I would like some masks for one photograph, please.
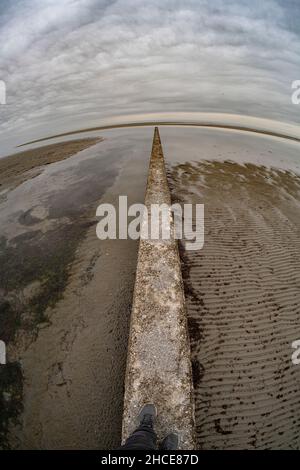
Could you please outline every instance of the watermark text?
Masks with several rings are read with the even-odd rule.
[[[151,204],[149,208],[142,204],[133,204],[128,207],[127,196],[119,196],[119,202],[117,210],[114,205],[108,203],[99,205],[96,212],[96,216],[101,218],[97,225],[96,230],[97,235],[100,240],[111,239],[130,239],[135,240],[140,239],[145,240],[158,241],[176,239],[182,240],[186,250],[199,250],[203,248],[204,242],[204,204]]]
[[[0,80],[0,105],[5,105],[6,103],[6,85],[4,81],[2,80]]]

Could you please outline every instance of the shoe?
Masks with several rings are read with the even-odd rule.
[[[169,433],[164,439],[161,445],[161,450],[177,450],[178,448],[179,441],[178,436],[176,433]]]
[[[155,419],[157,415],[157,410],[154,404],[148,404],[144,405],[139,414],[138,418],[140,425],[148,426],[149,427],[153,428]]]

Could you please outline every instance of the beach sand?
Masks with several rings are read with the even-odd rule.
[[[292,364],[292,342],[300,338],[299,324],[300,320],[300,177],[292,172],[269,168],[260,165],[213,160],[194,163],[190,162],[169,166],[169,176],[173,202],[205,203],[205,244],[201,251],[187,251],[181,243],[181,258],[191,342],[196,414],[197,448],[205,449],[300,449],[300,367]]]
[[[124,381],[129,321],[135,275],[138,241],[126,240],[99,240],[96,235],[96,209],[101,202],[117,204],[119,194],[127,194],[129,203],[143,202],[151,139],[131,142],[130,138],[103,140],[98,138],[80,143],[68,142],[53,146],[49,151],[42,149],[30,151],[22,156],[11,157],[20,179],[3,178],[9,189],[3,193],[0,203],[0,336],[7,344],[7,364],[0,369],[0,447],[15,449],[89,449],[114,448],[120,445]],[[8,157],[5,166],[13,171]]]
[[[28,179],[41,173],[43,166],[63,160],[101,141],[101,138],[85,138],[52,144],[20,152],[0,159],[0,195],[2,190],[9,188],[10,190]]]
[[[101,202],[117,204],[118,194],[128,195],[128,203],[143,202],[153,131],[150,127],[138,130],[133,129],[103,131],[104,140],[93,134],[94,140],[64,142],[36,150],[29,150],[0,161],[0,337],[8,343],[8,365],[0,369],[0,447],[20,449],[112,449],[120,444],[125,369],[129,320],[136,265],[138,242],[129,240],[99,241],[96,237],[96,208]],[[169,166],[169,178],[174,201],[205,203],[205,246],[201,252],[186,251],[180,247],[191,340],[196,406],[197,444],[199,448],[298,448],[300,416],[299,403],[299,368],[291,363],[292,341],[299,339],[300,270],[299,177],[295,173],[300,173],[298,144],[264,137],[247,136],[234,132],[165,127],[161,133],[165,156]]]

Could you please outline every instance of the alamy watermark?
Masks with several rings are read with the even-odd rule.
[[[5,365],[6,363],[6,346],[4,342],[5,341],[0,340],[0,365]]]
[[[300,80],[296,80],[292,82],[291,88],[295,90],[292,94],[291,99],[293,104],[298,105],[300,104]]]
[[[0,105],[5,105],[6,103],[6,85],[4,81],[2,80],[0,80]]]
[[[148,208],[143,204],[133,204],[128,207],[127,196],[119,196],[118,206],[117,210],[114,205],[108,203],[99,205],[96,212],[96,216],[101,218],[97,225],[96,230],[98,238],[102,240],[109,239],[138,239],[156,241],[179,239],[183,241],[186,250],[199,250],[203,248],[204,242],[204,204],[151,204]],[[129,223],[129,218],[132,218]]]
[[[300,340],[297,340],[292,343],[292,348],[295,349],[295,350],[292,355],[291,359],[293,364],[295,365],[299,365],[300,363]]]

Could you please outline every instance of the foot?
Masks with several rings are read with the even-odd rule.
[[[140,425],[144,425],[153,428],[154,422],[157,415],[157,411],[155,405],[151,404],[148,404],[144,405],[140,412],[138,417]]]
[[[166,436],[161,445],[161,450],[177,450],[179,441],[178,436],[176,433],[170,433],[170,434]]]

